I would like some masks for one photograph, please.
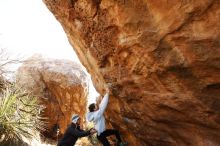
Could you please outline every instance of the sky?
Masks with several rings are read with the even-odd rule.
[[[78,58],[69,43],[61,25],[60,24],[46,7],[42,0],[0,0],[0,48],[5,49],[8,54],[14,58],[18,57],[21,58],[27,58],[36,54],[40,54],[46,57],[60,59],[66,59],[71,60],[76,62],[80,62]],[[90,87],[90,96],[98,96],[94,88]],[[92,85],[90,80],[90,85]]]
[[[78,62],[78,59],[75,54],[71,46],[70,46],[66,36],[60,24],[46,7],[42,1],[43,0],[0,0],[0,47],[8,50],[6,51],[15,55],[20,55],[26,57],[31,56],[36,53],[41,54],[48,57],[55,58],[61,58],[70,59]]]

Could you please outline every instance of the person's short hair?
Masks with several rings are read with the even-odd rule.
[[[89,105],[89,111],[92,112],[95,110],[95,105],[97,104],[93,103]]]

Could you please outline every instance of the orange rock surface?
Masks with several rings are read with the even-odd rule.
[[[173,0],[44,0],[46,5],[62,25],[67,35],[69,40],[84,66],[87,68],[98,91],[102,90],[106,83],[112,83],[112,94],[108,108],[106,119],[112,126],[121,130],[125,139],[133,146],[145,145],[150,146],[215,146],[220,145],[220,0]]]
[[[88,85],[87,82],[87,77],[80,65],[75,63],[71,61],[63,60],[45,59],[38,57],[34,57],[25,61],[22,66],[18,70],[17,77],[17,81],[20,85],[24,87],[40,98],[42,103],[45,107],[44,111],[43,116],[47,118],[46,121],[48,123],[46,126],[48,130],[43,133],[47,137],[52,138],[56,136],[56,124],[58,124],[60,128],[60,134],[63,134],[65,130],[70,123],[71,115],[77,113],[83,118],[86,110],[87,94]]]

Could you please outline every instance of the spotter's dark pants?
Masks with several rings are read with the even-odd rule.
[[[121,138],[118,130],[110,129],[108,129],[103,132],[98,136],[97,137],[99,141],[104,145],[102,146],[110,146],[110,144],[107,139],[107,137],[111,135],[115,135],[119,143],[120,141],[121,143]]]

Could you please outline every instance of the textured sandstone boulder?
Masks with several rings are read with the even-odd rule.
[[[220,145],[220,0],[110,0],[44,0],[44,2],[62,25],[72,45],[82,62],[91,74],[92,78],[97,90],[101,91],[107,82],[112,84],[112,94],[107,113],[107,120],[112,126],[121,130],[131,145],[178,146],[215,146]]]
[[[22,66],[18,69],[17,78],[18,83],[25,88],[30,91],[35,95],[39,97],[46,109],[43,114],[47,119],[48,124],[47,125],[48,130],[44,133],[46,137],[52,137],[56,136],[56,126],[59,125],[61,134],[65,131],[66,127],[70,124],[70,121],[72,114],[77,113],[83,116],[85,113],[86,108],[87,88],[87,79],[86,75],[82,69],[80,65],[70,61],[64,60],[44,59],[40,57],[35,56],[25,61]]]

